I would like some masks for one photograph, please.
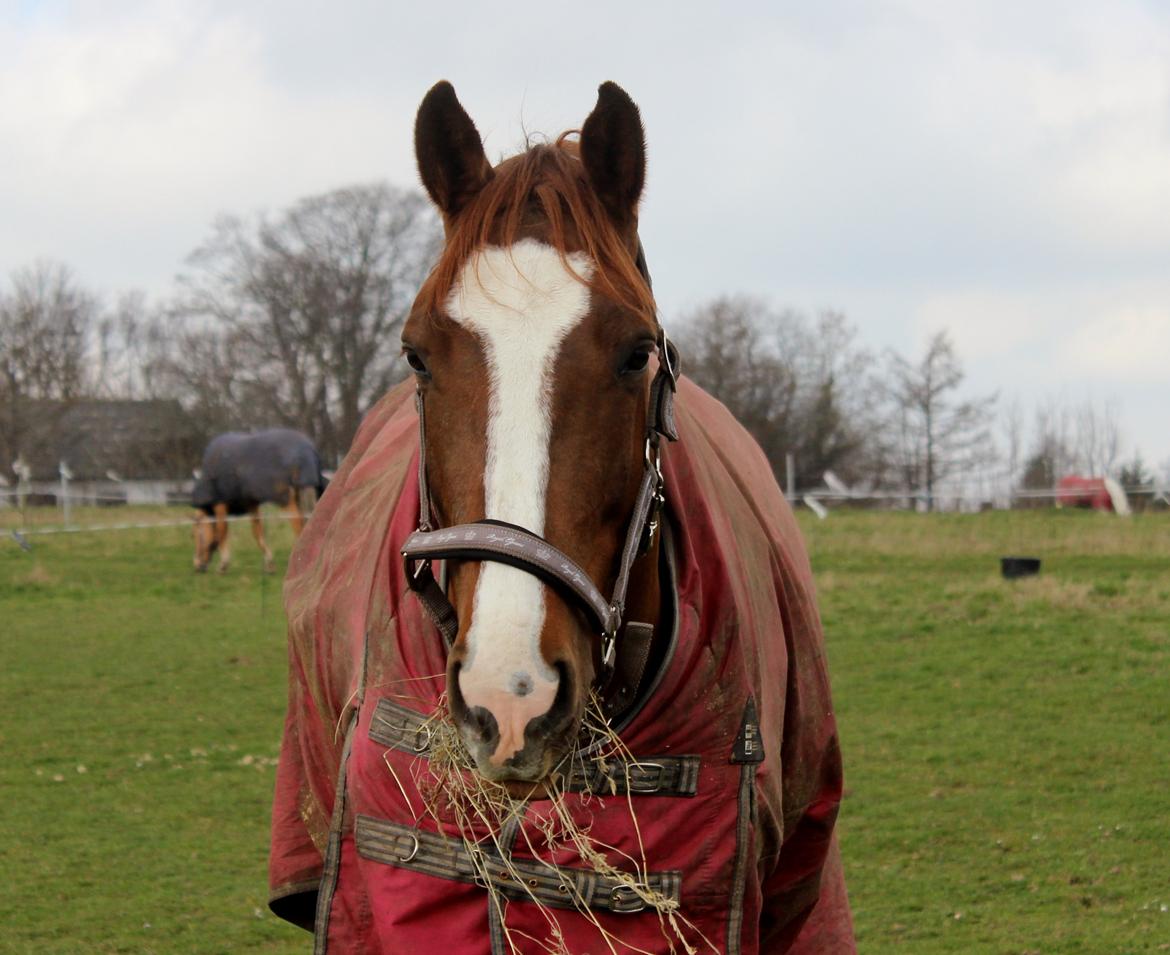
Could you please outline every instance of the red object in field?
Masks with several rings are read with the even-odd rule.
[[[1058,482],[1056,503],[1060,506],[1087,508],[1100,511],[1111,512],[1115,510],[1113,498],[1107,485],[1106,479],[1070,475],[1063,478]]]
[[[317,931],[319,952],[436,952],[487,955],[509,951],[505,933],[540,952],[551,927],[526,892],[549,894],[568,952],[609,952],[598,926],[639,951],[667,952],[662,920],[619,886],[607,886],[569,846],[545,842],[550,802],[536,799],[490,843],[524,874],[524,886],[503,866],[486,874],[511,903],[497,909],[464,856],[459,829],[422,811],[429,732],[421,724],[440,702],[447,656],[442,639],[404,579],[399,547],[418,524],[417,423],[413,383],[406,382],[371,410],[343,464],[294,551],[284,591],[289,622],[290,696],[276,783],[270,861],[271,906],[280,916]],[[834,825],[842,792],[841,763],[811,571],[799,530],[761,451],[723,406],[683,378],[676,407],[681,440],[662,450],[673,548],[674,645],[648,698],[620,735],[651,780],[628,797],[564,796],[566,809],[621,869],[644,854],[650,877],[672,887],[683,915],[719,952],[848,955],[856,951]],[[684,930],[700,952],[712,950],[692,929]],[[632,828],[629,803],[637,804],[641,831]]]

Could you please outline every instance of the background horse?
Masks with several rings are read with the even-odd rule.
[[[193,490],[192,503],[196,509],[194,567],[199,572],[205,571],[212,555],[219,551],[219,572],[225,572],[230,564],[229,528],[228,517],[249,514],[254,538],[264,555],[264,571],[273,572],[273,556],[265,540],[259,510],[261,503],[276,503],[288,512],[295,536],[299,536],[305,519],[312,511],[319,495],[324,490],[324,480],[317,450],[310,439],[302,433],[288,429],[271,429],[252,433],[225,433],[212,439],[203,455],[200,473]]]
[[[382,951],[676,951],[679,942],[720,952],[853,952],[851,923],[833,830],[843,781],[811,574],[797,527],[759,448],[719,403],[677,375],[677,356],[659,325],[636,226],[645,165],[640,113],[620,87],[605,83],[577,141],[564,136],[491,167],[475,127],[446,82],[423,99],[414,140],[422,181],[443,216],[447,242],[403,329],[403,351],[416,376],[371,409],[317,516],[293,553],[285,588],[290,644],[290,696],[273,813],[270,904],[277,914],[317,932],[317,952]],[[600,749],[582,724],[598,728],[613,744]],[[445,584],[430,564],[446,560]]]

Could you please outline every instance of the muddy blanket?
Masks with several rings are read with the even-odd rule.
[[[674,642],[648,700],[620,735],[637,761],[617,797],[598,798],[586,783],[564,799],[617,869],[645,858],[644,878],[678,903],[699,951],[826,953],[854,952],[852,929],[834,831],[843,780],[822,640],[808,561],[797,526],[758,447],[719,403],[683,379],[677,401],[680,441],[663,448],[670,534],[669,582]],[[419,764],[428,757],[425,721],[444,692],[444,644],[404,582],[398,547],[417,523],[417,422],[409,383],[389,394],[370,414],[293,555],[284,591],[289,624],[289,704],[277,777],[270,860],[272,910],[318,933],[318,951],[544,951],[529,938],[549,938],[548,911],[555,911],[567,952],[608,951],[600,931],[647,952],[669,951],[661,918],[564,847],[546,845],[548,800],[532,801],[520,826],[493,836],[493,849],[510,860],[491,880],[499,891],[489,895],[450,832],[420,811]]]

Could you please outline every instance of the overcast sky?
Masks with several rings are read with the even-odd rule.
[[[84,283],[110,297],[130,287],[165,295],[188,253],[206,237],[216,214],[278,210],[298,197],[372,179],[417,183],[410,140],[414,109],[435,79],[450,78],[495,158],[516,150],[527,130],[551,133],[581,124],[605,78],[621,83],[642,108],[650,153],[642,231],[665,316],[723,292],[755,293],[780,306],[843,309],[869,345],[914,354],[934,329],[951,329],[974,391],[999,390],[1003,397],[1117,400],[1129,451],[1139,445],[1150,462],[1170,461],[1170,3],[1017,0],[781,3],[442,3],[48,2],[0,0],[0,273],[48,256],[71,264]]]

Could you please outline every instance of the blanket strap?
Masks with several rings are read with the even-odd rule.
[[[654,892],[677,902],[681,894],[681,873],[673,870],[654,872],[619,872],[615,875],[602,874],[591,870],[554,865],[539,859],[522,859],[514,856],[505,862],[475,857],[457,839],[391,821],[358,814],[355,823],[355,842],[358,853],[365,859],[453,881],[482,884],[486,881],[511,901],[534,902],[556,908],[601,911],[617,915],[632,914],[645,910],[644,893]]]
[[[562,785],[564,792],[596,794],[600,796],[651,795],[670,797],[690,797],[697,793],[701,761],[698,755],[660,755],[596,758],[578,754],[564,771]],[[367,733],[369,739],[385,747],[428,761],[431,754],[434,716],[420,713],[387,697],[379,698],[371,717]]]

